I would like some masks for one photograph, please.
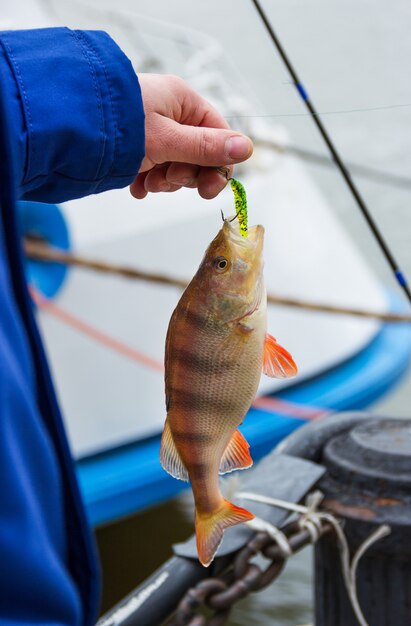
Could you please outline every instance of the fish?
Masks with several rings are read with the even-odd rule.
[[[252,467],[252,462],[248,443],[238,428],[254,400],[262,371],[270,377],[286,378],[297,374],[297,368],[290,354],[267,331],[267,299],[263,276],[263,254],[264,228],[261,224],[249,228],[247,238],[241,235],[239,224],[235,217],[223,220],[223,225],[207,249],[199,268],[182,295],[170,319],[165,345],[165,390],[167,415],[161,441],[160,461],[164,469],[175,478],[190,482],[194,497],[197,554],[203,566],[208,567],[214,558],[226,528],[251,520],[255,516],[247,510],[231,503],[222,496],[219,485],[219,475]]]

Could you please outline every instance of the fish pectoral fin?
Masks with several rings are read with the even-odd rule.
[[[196,538],[197,550],[200,561],[204,567],[208,567],[213,560],[215,555],[222,540],[224,530],[229,527],[249,521],[255,516],[245,509],[237,506],[224,499],[223,498],[221,507],[215,512],[203,515],[196,510],[195,518]]]
[[[298,371],[298,369],[290,353],[278,343],[274,337],[267,333],[265,341],[263,361],[263,371],[267,376],[275,378],[287,378],[295,376]]]
[[[239,430],[236,430],[233,434],[225,450],[220,463],[219,470],[219,474],[225,474],[237,469],[245,469],[252,466],[253,462],[249,452],[249,444]]]
[[[165,471],[175,478],[187,482],[189,481],[188,473],[175,446],[171,430],[168,419],[166,419],[161,441],[160,458],[161,464]]]

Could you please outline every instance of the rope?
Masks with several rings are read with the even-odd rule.
[[[247,526],[247,527],[256,532],[266,532],[277,545],[284,559],[289,558],[293,553],[289,543],[288,539],[285,534],[279,528],[264,520],[258,517],[255,517],[244,524]]]
[[[55,262],[105,273],[114,274],[130,279],[141,280],[176,287],[183,289],[187,286],[188,281],[163,274],[146,272],[132,267],[119,265],[94,259],[90,259],[77,254],[70,253],[27,237],[24,242],[24,247],[27,257],[35,261]],[[271,294],[267,294],[267,302],[271,305],[278,305],[318,312],[347,315],[363,318],[368,318],[388,322],[411,322],[411,315],[391,313],[384,313],[351,307],[344,307],[331,305],[304,300],[278,296]]]
[[[365,618],[359,603],[357,589],[357,569],[360,560],[364,555],[375,543],[391,533],[391,528],[385,524],[380,526],[364,540],[355,553],[351,561],[348,542],[340,524],[336,517],[329,513],[318,511],[318,507],[323,499],[323,494],[318,490],[307,496],[306,505],[297,504],[248,492],[239,492],[236,497],[266,504],[302,514],[299,523],[300,528],[305,528],[310,534],[312,544],[316,543],[321,535],[322,522],[327,522],[332,525],[336,535],[343,577],[348,596],[352,607],[360,626],[370,626]],[[273,539],[277,540],[274,532]]]
[[[158,372],[164,373],[164,367],[163,363],[126,344],[95,327],[59,306],[45,297],[32,286],[29,288],[32,299],[41,310],[66,324],[77,331],[109,349],[121,355]],[[251,405],[256,408],[306,421],[316,419],[331,412],[326,409],[302,405],[277,398],[269,397],[257,397]]]
[[[277,412],[295,418],[305,420],[315,420],[329,415],[332,411],[328,408],[304,405],[290,401],[286,401],[278,397],[266,396],[256,397],[253,403],[253,407],[271,412]]]
[[[26,238],[24,241],[24,249],[27,257],[33,260],[49,262],[53,262],[80,267],[104,273],[114,274],[128,278],[169,285],[178,287],[183,289],[188,285],[187,281],[169,277],[162,274],[152,273],[129,267],[121,266],[99,260],[86,258],[46,244],[35,239]]]
[[[42,295],[35,288],[30,287],[31,296],[36,305],[41,309],[59,319],[79,332],[86,335],[92,339],[112,350],[138,363],[157,371],[163,372],[164,368],[163,363],[154,359],[101,331],[69,312],[63,309]]]

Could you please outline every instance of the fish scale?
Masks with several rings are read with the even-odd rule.
[[[220,333],[210,332],[205,324],[200,340],[193,341],[190,336],[186,335],[191,351],[200,356],[201,360],[197,361],[202,367],[192,371],[189,365],[174,363],[174,379],[184,380],[184,388],[187,394],[198,396],[198,401],[193,403],[194,419],[198,421],[203,420],[202,430],[220,431],[227,428],[227,424],[232,424],[232,430],[237,427],[239,419],[243,418],[249,407],[249,396],[254,396],[259,382],[262,359],[263,337],[261,337],[260,346],[252,344],[244,350],[243,341],[236,342],[232,340],[228,345],[228,349],[218,355],[218,348],[230,338]],[[184,414],[183,419],[189,423],[190,416],[184,411],[185,407],[178,406],[177,401],[174,409]],[[220,414],[215,415],[217,408],[221,408]],[[224,413],[224,422],[221,421],[221,413]]]

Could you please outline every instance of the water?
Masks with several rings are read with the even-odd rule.
[[[269,16],[311,96],[343,158],[406,176],[411,175],[411,82],[408,77],[411,60],[411,5],[408,0],[394,0],[388,5],[385,0],[311,0],[265,1]],[[324,145],[301,103],[250,2],[234,0],[208,0],[205,4],[183,0],[164,1],[140,0],[137,10],[131,0],[115,4],[136,12],[207,32],[220,41],[248,84],[248,90],[261,102],[255,111],[255,116],[269,116],[273,122],[286,126],[293,144],[326,153]],[[189,498],[183,496],[174,501],[97,531],[104,575],[103,611],[109,607],[145,578],[170,555],[170,545],[183,539],[193,532]],[[299,626],[312,622],[311,550],[306,550],[291,560],[282,577],[268,590],[250,597],[237,605],[229,621],[230,626]],[[406,273],[411,277],[411,246],[409,241],[411,221],[411,192],[358,178],[357,182],[378,223]],[[385,283],[395,288],[392,277],[374,241],[338,173],[307,164],[311,173],[329,200],[330,205]],[[411,391],[411,376],[407,375],[391,394],[373,409],[387,414],[408,416]],[[112,6],[112,0],[101,0],[99,6]]]

